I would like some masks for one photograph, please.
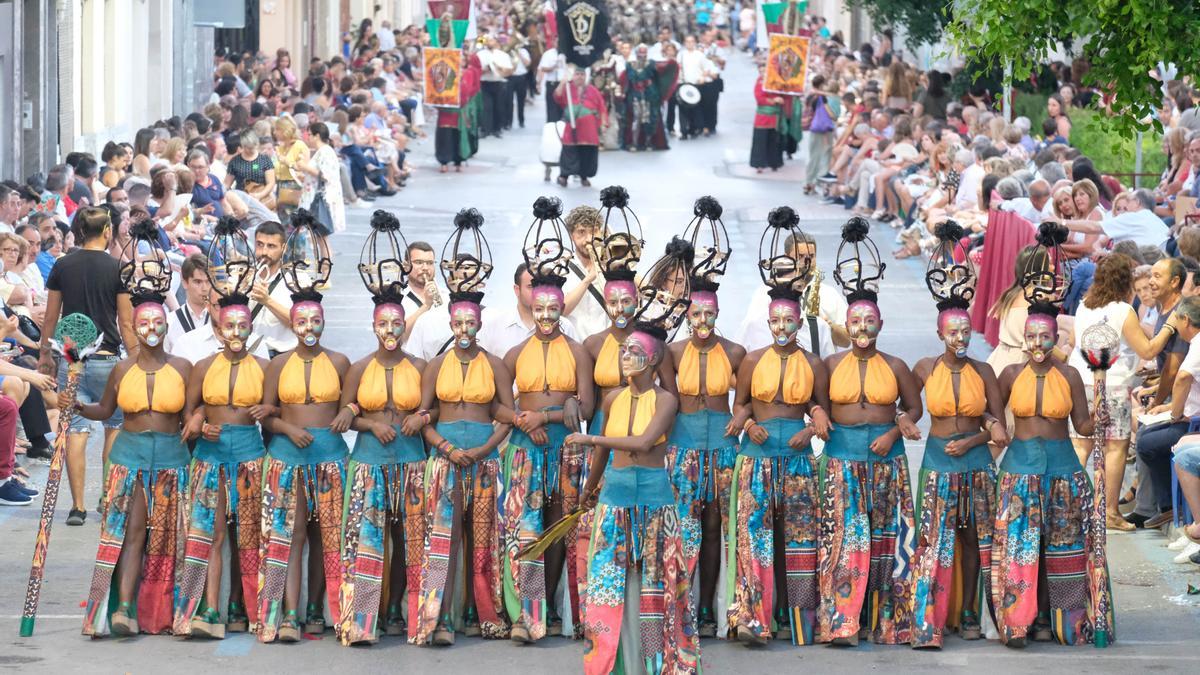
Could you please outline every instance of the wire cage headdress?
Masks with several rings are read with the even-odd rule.
[[[534,286],[555,286],[560,288],[565,284],[568,271],[568,265],[572,257],[571,240],[566,231],[566,227],[561,217],[562,211],[562,203],[558,198],[542,196],[536,199],[533,205],[533,220],[525,235],[522,251],[523,258],[528,268]]]
[[[727,231],[721,219],[723,209],[721,205],[714,197],[705,195],[695,201],[693,210],[694,216],[685,229],[683,238],[689,241],[693,248],[695,261],[690,274],[692,291],[716,291],[727,267],[731,250],[731,245]]]
[[[385,304],[400,304],[404,293],[408,286],[408,280],[412,267],[407,258],[408,245],[400,229],[400,222],[396,216],[384,210],[376,210],[370,219],[371,230],[361,250],[358,266],[359,275],[376,305]]]
[[[478,304],[482,301],[485,284],[493,271],[492,258],[489,245],[481,230],[484,218],[476,208],[466,208],[459,211],[454,218],[455,230],[443,247],[440,270],[453,302],[468,301]]]
[[[633,281],[644,244],[642,227],[636,215],[628,205],[629,195],[623,186],[610,186],[603,189],[600,194],[602,206],[605,210],[603,232],[594,240],[593,245],[596,251],[596,260],[606,280],[611,281]],[[619,221],[614,212],[621,214]]]
[[[948,219],[935,227],[934,233],[938,242],[926,267],[925,280],[927,287],[935,301],[939,312],[954,309],[967,310],[974,295],[977,276],[967,255],[967,248],[961,243],[965,233],[964,228],[955,221]],[[958,257],[962,258],[963,262],[957,262]]]
[[[1029,304],[1029,314],[1040,314],[1056,317],[1070,288],[1072,271],[1061,245],[1066,242],[1069,233],[1067,227],[1055,222],[1043,222],[1038,229],[1035,241],[1046,251],[1044,256],[1030,256],[1021,272],[1020,278],[1025,298]]]
[[[220,297],[218,304],[223,307],[248,304],[250,293],[260,268],[252,248],[238,220],[230,216],[223,216],[217,221],[207,253],[209,263],[206,272],[212,288]]]
[[[153,219],[146,219],[131,226],[129,232],[130,238],[123,248],[121,254],[122,263],[119,269],[119,276],[122,283],[131,296],[132,302],[135,306],[147,302],[163,303],[171,285],[172,272],[166,251],[161,244],[159,237],[159,230]]]
[[[286,242],[282,268],[284,282],[292,293],[293,301],[298,302],[306,300],[320,302],[322,297],[319,290],[327,285],[332,271],[331,253],[326,238],[320,234],[322,227],[311,213],[302,207],[293,214],[292,223],[293,229]]]
[[[870,223],[864,218],[856,216],[849,219],[842,227],[842,240],[837,252],[837,260],[833,275],[847,299],[851,303],[862,300],[877,302],[878,289],[887,265],[881,260],[878,248],[869,237]]]
[[[812,261],[809,257],[797,258],[795,251],[798,243],[807,242],[809,237],[799,228],[799,217],[791,207],[781,206],[769,211],[767,226],[760,237],[758,266],[761,279],[771,290],[772,297],[778,299],[788,298],[798,300],[811,272]]]
[[[675,331],[684,319],[691,301],[691,272],[694,262],[694,249],[689,241],[677,236],[668,243],[664,253],[642,277],[638,290],[638,308],[632,320],[637,329],[664,340]]]

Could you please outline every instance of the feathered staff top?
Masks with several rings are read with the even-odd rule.
[[[407,255],[408,244],[401,231],[400,223],[395,215],[383,210],[376,210],[370,219],[371,230],[361,250],[358,266],[360,277],[376,305],[387,304],[401,304],[404,293],[408,286],[408,280],[412,267]]]
[[[935,227],[934,233],[938,243],[927,265],[925,276],[926,285],[934,299],[939,312],[954,309],[968,310],[974,294],[977,277],[966,255],[966,249],[961,242],[965,231],[955,220],[946,220]],[[964,262],[960,263],[956,261],[956,252],[962,253]]]

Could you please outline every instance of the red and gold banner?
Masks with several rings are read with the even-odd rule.
[[[767,92],[790,95],[804,95],[807,83],[807,74],[810,55],[810,38],[806,36],[786,35],[777,33],[769,35],[769,47],[763,89]]]
[[[460,107],[461,103],[460,95],[462,68],[462,51],[458,49],[425,47],[423,51],[424,92],[425,102],[436,107]]]

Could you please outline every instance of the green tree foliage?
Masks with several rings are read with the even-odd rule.
[[[903,27],[910,45],[935,43],[940,39],[952,15],[949,3],[945,0],[848,0],[848,6],[865,9],[877,29],[896,26]]]
[[[1109,118],[1110,128],[1127,136],[1150,127],[1147,121],[1161,101],[1160,83],[1148,76],[1160,62],[1176,65],[1179,79],[1200,74],[1200,59],[1193,39],[1200,31],[1200,3],[1195,0],[1087,0],[1083,2],[1064,2],[1060,0],[957,0],[946,31],[960,51],[978,60],[1012,64],[1014,81],[1027,80],[1034,69],[1049,60],[1058,43],[1072,46],[1091,66],[1083,81],[1114,97],[1113,116]]]

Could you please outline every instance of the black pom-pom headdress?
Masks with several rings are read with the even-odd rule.
[[[308,210],[301,208],[294,213],[291,221],[292,229],[285,244],[285,253],[281,267],[284,281],[291,292],[293,302],[310,301],[319,302],[323,299],[320,290],[327,285],[332,271],[331,253],[326,238],[322,235],[323,227]]]
[[[882,262],[878,249],[869,236],[870,224],[865,218],[856,216],[849,219],[842,227],[842,241],[838,248],[834,279],[841,287],[848,302],[852,303],[862,300],[877,302],[878,285],[882,279],[886,264]]]
[[[254,255],[253,249],[238,220],[230,216],[224,216],[219,219],[214,227],[213,236],[207,251],[209,263],[206,272],[213,290],[220,296],[218,303],[221,307],[248,305],[250,293],[261,267]]]
[[[533,220],[525,235],[522,254],[531,276],[533,286],[552,286],[560,288],[565,284],[572,253],[570,246],[571,240],[566,231],[566,226],[562,219],[562,204],[558,198],[542,196],[536,199],[533,205]]]
[[[1071,266],[1061,246],[1066,242],[1069,233],[1067,227],[1055,222],[1043,222],[1039,227],[1036,238],[1037,243],[1045,250],[1046,256],[1031,256],[1020,276],[1025,298],[1030,305],[1027,313],[1056,317],[1069,290],[1071,281]]]
[[[387,304],[401,304],[403,295],[408,285],[408,280],[412,267],[407,258],[408,244],[401,231],[399,219],[393,214],[383,210],[376,210],[370,219],[371,230],[361,250],[358,266],[360,277],[376,305]]]
[[[799,228],[799,217],[791,207],[781,206],[770,211],[767,224],[760,239],[759,248],[759,268],[760,276],[765,285],[774,290],[789,290],[788,297],[797,297],[804,286],[811,271],[812,260],[809,256],[797,257],[796,251],[798,244],[811,242],[811,238]]]
[[[938,243],[930,258],[925,275],[926,285],[934,299],[939,312],[951,309],[968,310],[975,291],[976,275],[972,265],[966,257],[966,248],[962,244],[964,229],[955,220],[946,220],[935,227],[934,233]],[[956,252],[961,253],[965,262],[959,264],[956,260]]]
[[[658,331],[645,331],[657,336],[661,334],[664,338],[674,332],[683,320],[690,304],[691,284],[691,270],[694,264],[694,250],[690,242],[680,237],[674,237],[667,245],[664,254],[644,275],[638,288],[639,308],[632,318],[636,330],[639,325],[658,329]]]
[[[129,232],[130,238],[123,248],[121,257],[122,263],[119,269],[119,276],[122,283],[131,296],[132,305],[136,306],[148,302],[162,304],[171,284],[172,271],[167,255],[160,242],[158,225],[151,219],[146,219],[131,226]]]
[[[695,253],[695,262],[691,271],[692,291],[716,291],[725,272],[731,251],[731,245],[727,231],[721,219],[723,208],[713,196],[703,196],[695,201],[693,212],[694,216],[685,229],[683,237],[689,241]]]
[[[481,213],[474,208],[463,208],[454,218],[455,230],[445,244],[442,252],[441,273],[450,293],[450,302],[471,302],[477,305],[482,301],[486,282],[493,270],[490,248],[481,230],[484,219]]]
[[[628,204],[630,195],[623,186],[609,186],[602,190],[600,196],[602,206],[605,210],[603,231],[597,237],[593,244],[602,273],[607,281],[633,281],[636,276],[636,270],[644,244],[642,228],[639,220]],[[619,213],[620,219],[615,216],[614,212]]]

